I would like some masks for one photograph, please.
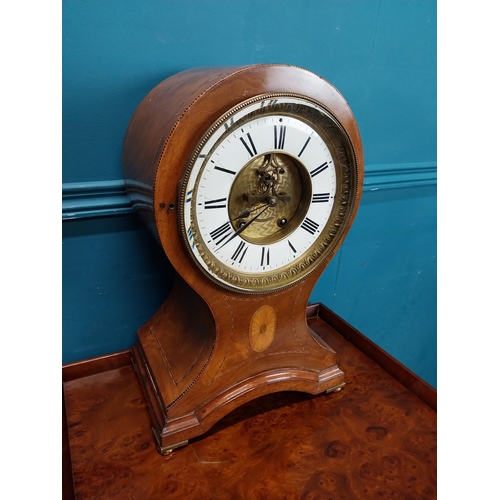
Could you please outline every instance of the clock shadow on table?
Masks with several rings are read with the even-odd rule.
[[[194,444],[228,428],[236,425],[256,417],[262,417],[265,425],[267,414],[269,422],[273,421],[276,417],[276,411],[284,409],[293,405],[316,399],[323,394],[312,395],[307,393],[295,391],[282,391],[261,396],[240,406],[232,411],[216,423],[204,434],[190,440],[189,443]]]

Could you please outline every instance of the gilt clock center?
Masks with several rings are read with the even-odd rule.
[[[240,237],[247,242],[264,244],[278,241],[286,237],[296,229],[303,221],[307,213],[311,196],[311,181],[307,171],[300,161],[287,154],[273,152],[263,154],[252,160],[237,174],[229,196],[228,208],[230,221],[235,231],[244,228]],[[257,214],[261,214],[256,219],[252,220]]]

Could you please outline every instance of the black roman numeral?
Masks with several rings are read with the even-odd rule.
[[[279,126],[279,135],[278,132],[278,126],[274,125],[274,149],[284,149],[284,145],[286,132],[286,126]]]
[[[330,197],[330,194],[328,193],[316,193],[318,194],[313,194],[312,199],[312,203],[317,203],[328,202]]]
[[[289,247],[290,247],[294,254],[297,252],[293,245],[292,244],[289,240],[287,240],[288,242]]]
[[[303,223],[302,223],[300,227],[308,232],[313,235],[317,230],[319,226],[320,225],[306,217]]]
[[[324,171],[328,166],[327,162],[325,162],[312,171],[310,173],[311,177],[313,177]]]
[[[215,166],[214,169],[219,171],[233,175],[237,174],[236,173],[236,172],[219,166]]]
[[[218,245],[228,237],[231,233],[232,228],[230,222],[227,222],[221,226],[210,233],[211,238],[215,241],[216,245]]]
[[[194,249],[195,247],[194,238],[192,230],[192,227],[190,226],[187,231],[187,235],[192,248]]]
[[[271,99],[273,100],[263,101],[261,104],[261,108],[262,108],[269,105],[274,105],[278,103],[278,99]]]
[[[247,138],[250,144],[250,148],[249,146],[245,141],[243,137],[240,137],[240,140],[245,147],[248,152],[252,157],[258,154],[257,153],[255,146],[251,137],[249,133],[247,133]]]
[[[225,208],[226,206],[226,198],[222,198],[222,199],[211,200],[209,201],[205,201],[204,206],[205,209],[210,209]]]
[[[302,148],[298,155],[298,157],[300,157],[306,148],[311,139],[311,137],[308,137],[308,138]]]
[[[266,247],[262,247],[261,260],[261,266],[265,266],[270,264],[270,251],[268,247],[266,253]]]
[[[241,241],[231,258],[234,261],[240,257],[238,262],[241,263],[247,251],[248,247],[244,241]]]

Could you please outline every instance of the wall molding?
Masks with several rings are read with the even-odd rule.
[[[133,212],[132,206],[125,190],[124,180],[113,180],[111,181],[98,181],[74,183],[63,183],[62,190],[62,217],[63,221],[128,214]],[[365,177],[362,191],[371,191],[437,185],[437,166],[435,162],[383,165],[365,165]]]
[[[63,183],[62,192],[62,221],[89,218],[128,214],[133,212],[132,206],[125,190],[125,185],[123,180],[116,180],[112,181],[98,181],[79,183]]]
[[[363,187],[363,191],[373,191],[385,189],[428,186],[437,184],[437,166],[436,162],[423,162],[419,163],[398,164],[386,165],[369,165],[365,167],[365,175]]]

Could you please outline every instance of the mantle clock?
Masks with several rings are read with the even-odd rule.
[[[130,200],[158,241],[176,272],[173,288],[160,309],[138,331],[138,339],[133,348],[133,360],[151,416],[155,438],[160,452],[166,454],[207,431],[212,425],[236,407],[262,395],[285,390],[303,391],[312,394],[341,390],[345,376],[338,366],[336,353],[307,327],[306,312],[309,296],[317,280],[345,238],[359,205],[363,180],[363,151],[359,132],[353,113],[337,89],[320,77],[304,69],[286,65],[253,65],[238,67],[197,68],[179,73],[158,84],[140,103],[129,123],[123,146],[123,175]]]

